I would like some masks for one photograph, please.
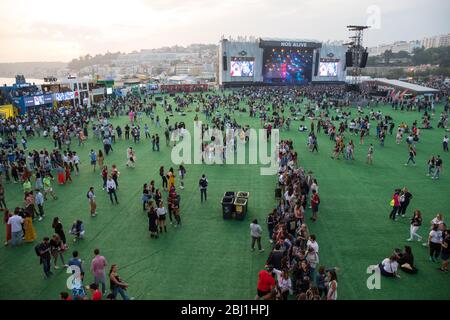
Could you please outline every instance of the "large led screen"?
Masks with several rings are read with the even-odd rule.
[[[319,76],[322,77],[336,77],[338,74],[338,62],[321,62],[323,61],[319,62]]]
[[[230,66],[230,76],[233,77],[253,77],[254,75],[254,58],[242,57],[231,57]]]
[[[312,77],[313,49],[303,48],[298,49],[296,48],[265,48],[263,56],[264,61],[263,70],[263,74],[264,82],[268,83],[283,84],[305,84],[310,82]]]

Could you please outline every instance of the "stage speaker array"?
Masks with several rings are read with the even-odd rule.
[[[226,71],[227,71],[227,57],[225,54],[223,57],[223,70]]]
[[[352,67],[353,65],[353,58],[352,53],[351,51],[347,51],[346,54],[346,67]]]
[[[320,59],[320,55],[319,51],[316,51],[315,62],[314,76],[317,76],[318,75],[319,63]]]
[[[361,60],[360,65],[359,67],[361,68],[365,68],[367,63],[368,57],[368,52],[366,51],[364,51],[362,55],[362,56]]]

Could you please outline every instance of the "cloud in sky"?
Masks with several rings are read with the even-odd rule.
[[[187,45],[191,43],[217,43],[222,35],[229,36],[247,35],[288,38],[308,38],[320,40],[346,40],[348,35],[345,26],[349,24],[365,24],[368,18],[367,8],[372,5],[378,5],[381,11],[381,29],[369,31],[366,36],[366,45],[370,46],[400,40],[411,40],[433,35],[450,32],[450,21],[447,16],[450,11],[450,1],[446,0],[299,0],[111,0],[79,0],[75,1],[59,0],[1,0],[0,5],[0,17],[2,24],[0,31],[0,41],[2,49],[0,53],[0,62],[29,61],[68,61],[79,55],[121,51],[126,52],[169,45]]]

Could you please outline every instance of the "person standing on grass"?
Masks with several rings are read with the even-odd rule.
[[[74,266],[79,268],[80,273],[83,272],[83,262],[79,257],[79,252],[76,250],[72,252],[72,257],[69,261],[68,263],[68,267]],[[74,268],[72,268],[72,272],[74,273],[75,272]]]
[[[319,206],[320,202],[320,198],[316,190],[312,190],[311,203],[312,212],[313,214],[311,218],[310,219],[314,222],[317,220],[318,216]]]
[[[117,190],[119,186],[118,181],[118,177],[120,176],[120,172],[118,170],[117,166],[114,164],[113,163],[111,170],[111,176],[114,181],[116,185]]]
[[[48,237],[44,237],[42,243],[38,244],[35,248],[36,254],[39,256],[40,260],[40,264],[42,264],[44,273],[46,280],[50,275],[54,275],[51,271],[51,248],[49,242],[50,239]]]
[[[416,233],[422,224],[422,219],[420,210],[416,210],[415,209],[413,218],[411,220],[410,233],[410,237],[406,240],[409,241],[413,241],[415,236],[416,238],[417,236],[417,241],[419,241],[419,243],[422,239],[422,237]]]
[[[153,201],[149,201],[148,206],[148,214],[149,230],[151,238],[159,239],[158,232],[158,216],[155,208],[154,207],[154,203]]]
[[[144,128],[145,136],[146,139],[149,139],[150,137],[149,127],[148,124],[144,124]]]
[[[92,148],[91,151],[89,155],[90,158],[90,162],[94,172],[95,172],[97,161],[97,156],[95,152],[94,152]]]
[[[267,270],[262,270],[260,271],[258,276],[257,291],[257,295],[255,296],[255,300],[258,300],[262,298],[264,299],[266,296],[270,295],[276,284],[273,274],[273,270],[275,269],[271,265],[267,267]]]
[[[168,181],[166,175],[165,176],[164,166],[161,166],[159,172],[160,177],[161,175],[162,182],[162,186],[164,190],[167,190],[168,188]]]
[[[98,163],[98,167],[100,168],[103,168],[104,164],[104,156],[102,150],[99,150],[96,157]]]
[[[103,181],[103,185],[102,189],[105,190],[107,181],[108,173],[108,171],[107,166],[103,166],[102,170],[101,175]]]
[[[202,176],[200,180],[199,181],[199,185],[201,196],[201,203],[203,203],[203,201],[207,201],[207,193],[208,181],[205,175],[206,174],[202,174]]]
[[[90,208],[90,213],[91,217],[95,217],[96,215],[96,202],[94,190],[94,187],[91,186],[88,191],[87,196],[89,202]]]
[[[160,138],[158,134],[156,134],[155,139],[156,151],[158,151],[159,153],[160,149]]]
[[[448,272],[448,268],[450,255],[450,230],[448,229],[443,232],[442,238],[441,249],[441,254],[442,264],[439,270],[443,272]]]
[[[448,136],[446,134],[443,139],[443,151],[445,152],[449,152],[448,146],[449,140]]]
[[[92,272],[94,276],[94,280],[95,284],[99,285],[100,282],[102,286],[102,294],[106,294],[106,283],[105,268],[107,265],[107,261],[104,256],[101,256],[100,253],[99,249],[95,249],[94,252],[95,257],[93,259],[91,263],[91,272]]]
[[[53,218],[52,227],[54,230],[55,234],[57,234],[60,238],[63,244],[65,245],[66,243],[66,237],[65,235],[63,226],[59,218],[57,217]]]
[[[117,294],[120,294],[124,301],[125,300],[130,300],[126,292],[126,288],[127,289],[129,285],[126,283],[122,281],[122,280],[117,273],[118,269],[117,265],[113,264],[111,267],[109,274],[110,284],[110,288],[112,292],[114,299],[116,298]]]
[[[184,179],[186,174],[186,170],[184,166],[181,164],[179,167],[180,185],[181,183],[180,189],[184,189]]]
[[[161,200],[157,209],[156,208],[156,212],[158,217],[159,230],[161,234],[163,229],[164,227],[164,231],[167,232],[166,221],[166,210],[164,206],[163,205],[163,201]]]
[[[117,204],[119,204],[118,201],[117,197],[116,192],[117,187],[114,181],[111,176],[109,176],[107,182],[107,190],[112,204],[114,204],[113,197],[113,195],[116,203]]]
[[[254,219],[250,225],[250,228],[252,240],[251,250],[254,251],[255,243],[255,241],[258,245],[258,248],[260,252],[263,252],[264,250],[261,245],[261,239],[262,229],[260,225],[258,224],[257,219]]]
[[[416,164],[414,159],[416,156],[416,150],[414,146],[410,145],[408,147],[409,156],[408,160],[405,164],[406,167],[411,161],[415,167]]]
[[[14,214],[14,215],[9,218],[7,222],[8,225],[11,225],[11,243],[13,247],[21,244],[23,236],[23,230],[22,226],[24,222],[24,219],[19,215],[19,211],[15,209]]]
[[[57,234],[55,234],[50,241],[51,255],[53,256],[54,262],[54,269],[59,269],[58,264],[57,266],[58,257],[59,257],[62,263],[63,267],[67,268],[68,266],[69,265],[65,264],[63,253],[64,253],[66,249],[65,246],[60,238]]]
[[[44,200],[44,196],[40,190],[36,188],[35,193],[36,191],[35,200],[35,204],[37,205],[38,209],[38,213],[39,217],[38,221],[42,221],[45,216],[44,210],[43,208]]]
[[[44,199],[47,200],[47,194],[50,194],[54,200],[57,200],[57,198],[53,190],[51,180],[52,180],[50,176],[51,175],[46,175],[43,180],[44,192]]]
[[[428,242],[429,244],[430,255],[429,260],[436,263],[436,259],[438,259],[441,252],[442,237],[442,233],[439,229],[439,225],[435,224],[429,234]]]
[[[80,159],[78,155],[75,153],[77,152],[73,152],[73,161],[75,169],[75,173],[78,177],[79,173],[79,169]]]
[[[69,181],[72,182],[71,175],[71,170],[68,164],[66,164],[65,167],[65,181]]]
[[[440,156],[441,155],[438,155],[435,162],[435,172],[432,178],[433,179],[439,179],[440,175],[440,173],[442,170],[443,161],[442,160]]]
[[[399,199],[400,203],[399,215],[400,215],[403,217],[407,216],[406,215],[406,210],[409,205],[410,201],[413,197],[406,187],[404,187],[401,194]]]
[[[368,149],[366,164],[373,164],[373,157],[374,149],[372,144],[371,143]]]
[[[435,167],[436,158],[435,158],[433,154],[430,159],[429,159],[427,163],[428,167],[428,171],[427,176],[433,176]]]
[[[391,201],[391,205],[393,208],[390,213],[389,218],[393,220],[394,222],[396,219],[397,214],[398,216],[398,211],[400,207],[399,197],[400,191],[400,189],[396,189],[393,196]]]

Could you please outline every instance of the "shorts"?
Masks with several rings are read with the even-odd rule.
[[[160,221],[165,221],[166,219],[166,215],[161,215],[163,216],[159,216],[158,219]]]
[[[443,261],[448,261],[450,257],[450,253],[447,253],[441,252],[441,257]]]
[[[262,291],[258,289],[257,290],[257,296],[259,297],[263,297],[271,292],[272,291]]]
[[[91,161],[91,165],[96,165],[96,161]]]
[[[319,205],[314,205],[316,206],[312,206],[312,212],[318,212],[319,210]]]

